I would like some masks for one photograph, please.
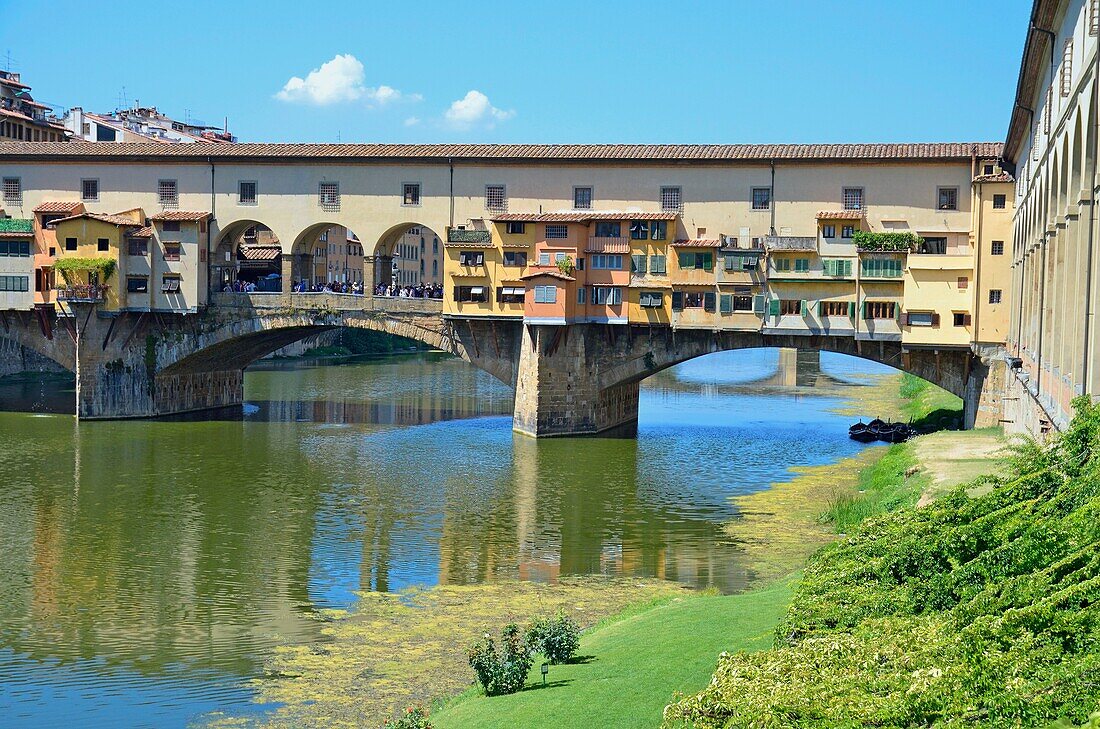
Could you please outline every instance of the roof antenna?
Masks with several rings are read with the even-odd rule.
[[[5,71],[11,72],[12,68],[13,61],[10,49],[5,51]]]

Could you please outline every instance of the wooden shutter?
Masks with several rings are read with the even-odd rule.
[[[682,311],[684,307],[683,306],[683,293],[675,290],[672,294],[672,311]]]
[[[970,326],[971,324],[972,318],[970,314],[965,314],[963,317],[963,325],[966,326]]]
[[[854,320],[856,312],[855,311],[855,301],[849,303],[849,318]]]
[[[901,321],[901,306],[899,301],[894,304],[895,308],[895,320],[899,322]]]
[[[852,260],[843,260],[843,276],[852,276]]]
[[[712,271],[714,267],[714,254],[711,252],[697,253],[697,259],[701,259],[702,268],[707,271]]]
[[[733,296],[734,295],[725,293],[720,295],[720,314],[732,314]]]
[[[801,300],[801,315],[805,318],[809,312],[807,300]]]
[[[716,294],[713,292],[704,292],[704,310],[708,312],[714,312],[716,305]]]
[[[633,273],[634,272],[644,276],[647,272],[646,267],[646,256],[643,254],[636,254],[631,256]]]
[[[823,307],[823,301],[819,300],[816,305],[816,313],[818,317],[822,317]]]
[[[765,296],[762,294],[753,295],[753,312],[762,315],[765,310]]]
[[[931,320],[932,326],[939,326],[940,322],[940,317],[939,313],[934,312],[931,316]]]
[[[861,303],[860,310],[860,319],[867,319],[867,302],[865,301]]]
[[[775,316],[780,316],[780,300],[773,298],[768,303],[768,311],[770,315]]]
[[[730,271],[734,270],[736,264],[739,258],[731,254],[725,254],[724,257],[724,267],[726,271]]]

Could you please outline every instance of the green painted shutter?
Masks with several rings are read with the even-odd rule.
[[[843,276],[850,277],[852,274],[852,260],[844,260],[843,263],[844,264],[843,271]]]
[[[768,303],[768,311],[769,315],[774,316],[780,316],[780,300],[772,298]]]
[[[708,312],[714,312],[716,305],[716,294],[713,292],[704,292],[704,310]]]
[[[726,271],[734,270],[736,257],[731,254],[726,254],[723,256],[724,260],[724,267]]]
[[[867,319],[866,305],[866,301],[861,303],[860,310],[860,319]]]
[[[695,256],[693,252],[683,251],[685,252],[679,252],[678,259],[679,266],[681,270],[693,268],[695,267]]]
[[[849,302],[849,318],[855,320],[855,302]]]
[[[683,292],[674,291],[672,294],[672,311],[682,311],[684,307],[683,306]]]
[[[702,260],[702,268],[707,271],[712,271],[714,268],[714,254],[711,252],[697,254]]]
[[[732,314],[733,297],[732,294],[721,294],[720,299],[720,314]]]
[[[823,310],[823,302],[819,300],[816,305],[816,313],[818,317],[821,317]]]
[[[808,302],[805,300],[801,300],[801,314],[804,318],[808,315],[809,311],[808,306]]]
[[[762,294],[753,295],[753,312],[762,315],[765,310],[765,296]]]
[[[646,265],[646,256],[643,254],[636,254],[631,256],[631,260],[632,272],[642,275],[647,274]]]
[[[901,307],[900,302],[895,302],[895,318],[900,324],[901,318]]]

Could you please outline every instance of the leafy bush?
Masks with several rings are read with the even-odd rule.
[[[433,729],[433,726],[429,720],[429,711],[419,706],[407,708],[404,715],[397,719],[388,719],[383,722],[384,729]]]
[[[104,257],[63,257],[56,260],[53,264],[54,272],[60,272],[65,282],[71,282],[71,277],[73,273],[88,271],[98,272],[104,282],[110,278],[117,266],[116,262],[112,259]]]
[[[557,664],[565,663],[571,660],[578,650],[580,641],[580,625],[562,611],[556,617],[536,619],[528,629],[526,639],[531,650],[541,653],[552,663]]]
[[[468,659],[486,695],[491,696],[515,693],[522,689],[533,662],[532,653],[517,625],[509,624],[502,631],[500,649],[488,633],[468,651]]]
[[[722,655],[709,688],[666,707],[666,724],[689,723],[697,727],[1043,727],[1060,720],[1079,726],[1100,703],[1100,522],[1100,409],[1084,397],[1073,401],[1077,414],[1069,429],[1047,448],[1031,443],[1019,447],[1004,475],[978,479],[990,491],[972,498],[962,486],[921,509],[903,509],[866,520],[847,537],[819,552],[809,564],[786,617],[777,628],[774,651]]]
[[[911,232],[878,232],[856,231],[853,236],[853,241],[858,249],[865,251],[879,251],[883,252],[898,251],[907,251],[923,242],[921,237]]]

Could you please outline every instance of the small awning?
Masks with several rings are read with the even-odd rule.
[[[526,291],[525,287],[502,287],[500,291],[501,295],[505,296],[509,295],[524,296]]]
[[[482,295],[485,291],[484,287],[480,286],[474,286],[476,287],[471,287],[470,291],[471,295]]]
[[[681,239],[672,242],[672,246],[692,248],[716,248],[721,247],[722,243],[721,239]]]

